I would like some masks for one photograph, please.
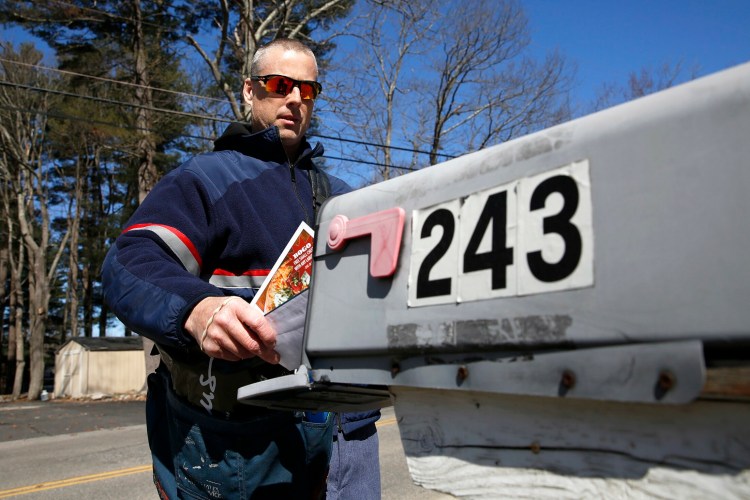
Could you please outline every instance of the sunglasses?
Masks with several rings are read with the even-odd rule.
[[[322,90],[321,84],[315,81],[296,80],[285,76],[272,74],[273,75],[255,76],[249,77],[253,81],[259,81],[263,83],[266,91],[284,96],[289,95],[295,86],[299,89],[301,98],[305,100],[309,99],[314,100]]]

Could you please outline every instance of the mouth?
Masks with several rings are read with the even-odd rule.
[[[279,120],[280,124],[287,126],[295,126],[298,122],[299,124],[300,119],[295,117],[292,115],[284,115],[279,117]]]

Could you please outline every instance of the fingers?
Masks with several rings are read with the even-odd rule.
[[[276,341],[276,332],[262,313],[255,307],[250,305],[243,300],[230,302],[227,307],[231,307],[230,314],[223,317],[221,326],[227,334],[226,344],[222,344],[224,348],[243,359],[255,356],[259,357],[265,361],[274,364],[279,363],[279,354],[275,351]],[[228,323],[222,323],[226,316]]]
[[[275,364],[279,362],[279,354],[275,351],[276,339],[276,332],[260,311],[240,298],[211,297],[203,300],[196,306],[185,324],[186,328],[200,344],[204,352],[210,356],[231,361],[236,361],[257,356],[267,362]],[[200,334],[196,334],[196,325],[200,325],[202,320],[204,325]]]
[[[276,332],[274,328],[258,308],[245,303],[246,307],[242,307],[237,311],[237,318],[247,329],[252,335],[255,340],[266,347],[275,348],[276,344]]]

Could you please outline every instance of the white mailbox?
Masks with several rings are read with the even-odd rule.
[[[702,390],[706,361],[719,363],[750,345],[750,267],[747,255],[750,248],[750,65],[745,65],[726,72],[329,200],[319,216],[315,250],[315,263],[306,329],[304,364],[309,382],[363,386],[405,386],[634,401],[688,402]],[[623,369],[634,373],[624,379]]]
[[[455,494],[481,496],[524,487],[524,495],[566,497],[607,497],[627,491],[677,498],[711,495],[727,498],[750,496],[750,192],[750,63],[745,65],[327,201],[318,218],[303,360],[296,374],[247,386],[237,396],[246,403],[277,407],[340,410],[394,405],[410,469],[415,482]]]

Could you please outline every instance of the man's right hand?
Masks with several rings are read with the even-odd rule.
[[[275,351],[276,339],[276,332],[260,310],[238,297],[209,297],[201,301],[194,307],[185,323],[185,328],[201,347],[206,354],[212,357],[232,361],[236,361],[257,356],[269,363],[277,364],[281,356]]]

